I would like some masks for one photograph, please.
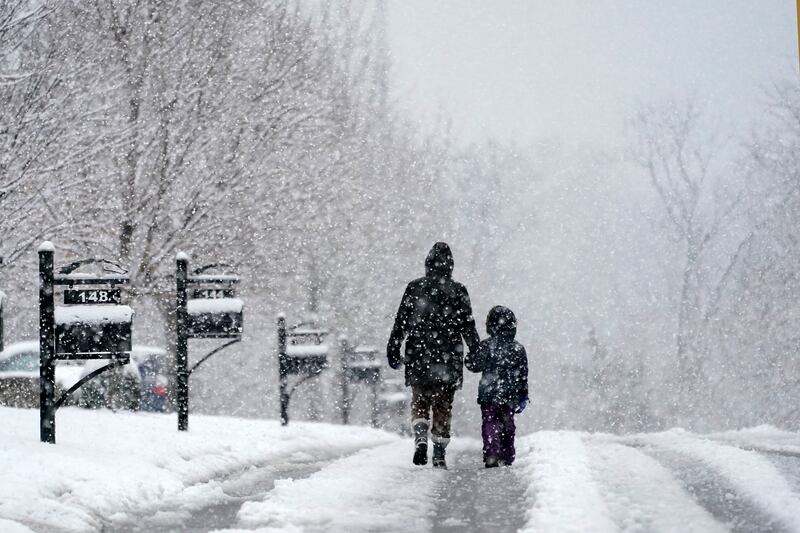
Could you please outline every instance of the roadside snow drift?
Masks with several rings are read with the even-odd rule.
[[[319,424],[295,423],[282,428],[277,421],[251,420],[194,415],[190,418],[190,432],[177,432],[175,415],[90,411],[74,408],[59,409],[57,417],[57,445],[39,443],[39,410],[0,408],[3,429],[0,438],[0,530],[9,531],[13,522],[20,532],[27,526],[36,530],[97,531],[105,524],[129,520],[152,510],[170,507],[177,511],[189,511],[219,497],[221,491],[219,478],[253,465],[277,463],[298,452],[347,454],[361,448],[385,444],[398,439],[393,435],[368,428]]]

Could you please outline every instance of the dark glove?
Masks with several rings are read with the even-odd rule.
[[[391,368],[396,370],[396,369],[400,368],[402,361],[399,346],[393,346],[393,343],[390,342],[389,346],[387,346],[387,355],[388,363]]]
[[[523,412],[528,405],[529,403],[529,397],[526,395],[520,399],[514,412],[518,414]]]

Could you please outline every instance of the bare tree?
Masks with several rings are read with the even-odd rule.
[[[704,368],[708,353],[708,328],[711,321],[720,311],[720,299],[729,287],[732,268],[740,261],[743,248],[751,237],[746,228],[739,225],[747,206],[746,190],[738,175],[721,163],[723,152],[729,148],[728,142],[702,112],[693,99],[685,102],[646,106],[637,113],[634,124],[639,137],[634,159],[644,170],[663,208],[670,234],[678,249],[678,275],[674,286],[676,387],[675,409],[689,412],[697,410],[696,404],[709,380]]]

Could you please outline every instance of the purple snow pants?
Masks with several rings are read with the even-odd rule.
[[[515,434],[514,411],[512,407],[506,404],[488,404],[481,405],[482,419],[483,457],[485,463],[489,457],[507,465],[511,465],[515,458],[515,448],[514,444]]]

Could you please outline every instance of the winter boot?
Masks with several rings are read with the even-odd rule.
[[[428,460],[427,454],[428,450],[428,426],[427,421],[421,420],[414,422],[415,446],[415,450],[413,458],[413,465],[426,465]]]
[[[434,443],[433,450],[432,462],[434,468],[447,469],[445,458],[445,444],[439,443]]]

